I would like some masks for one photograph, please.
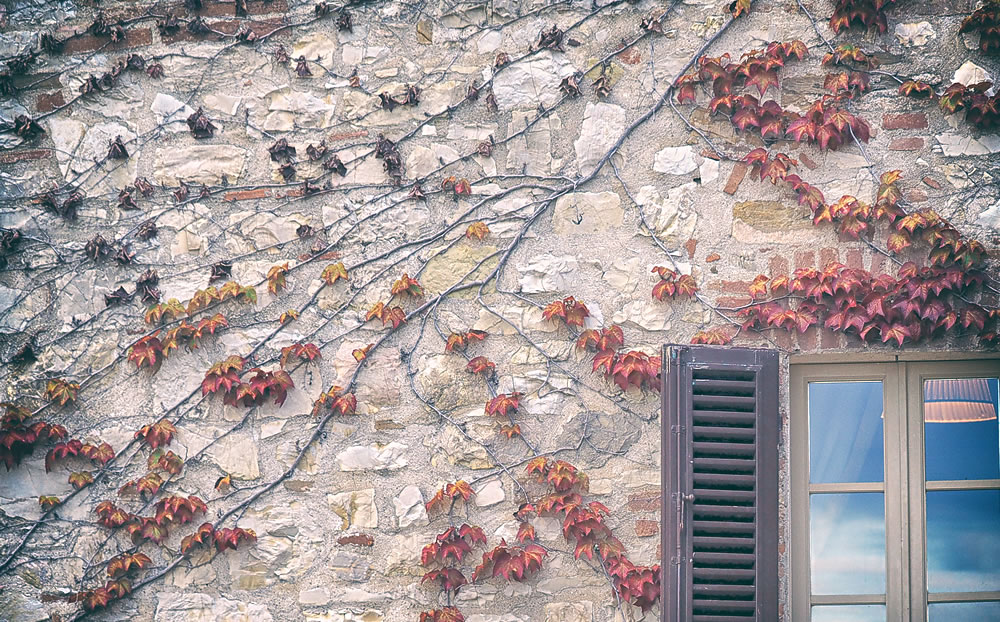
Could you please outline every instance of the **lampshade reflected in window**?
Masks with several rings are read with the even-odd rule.
[[[924,417],[926,423],[955,423],[987,421],[997,419],[995,399],[991,394],[988,378],[973,378],[971,379],[934,379],[924,381]]]

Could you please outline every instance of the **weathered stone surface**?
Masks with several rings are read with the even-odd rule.
[[[497,251],[497,247],[487,244],[460,243],[429,260],[421,282],[428,294],[436,294],[444,291],[456,285],[465,275],[470,274],[466,281],[473,281],[485,278],[496,266],[499,261],[499,257],[493,256]]]
[[[936,38],[936,34],[930,23],[925,21],[914,23],[901,23],[896,25],[894,33],[899,42],[905,46],[914,47],[920,47],[925,45],[931,40]]]
[[[694,192],[697,186],[693,181],[670,189],[666,197],[662,197],[655,186],[642,186],[635,196],[636,203],[643,209],[647,222],[658,237],[666,242],[669,247],[676,248],[694,235],[698,220],[698,211],[695,207]]]
[[[330,127],[334,123],[335,113],[332,95],[320,95],[310,92],[298,91],[286,88],[269,93],[268,113],[263,123],[263,129],[270,131],[276,130],[283,131],[289,131],[297,127],[313,129],[322,129]]]
[[[243,173],[247,154],[247,150],[231,145],[192,145],[184,147],[157,148],[153,174],[156,182],[168,186],[176,186],[183,182],[189,184],[220,184],[224,176],[231,182],[237,181]]]
[[[565,54],[546,50],[536,55],[507,67],[494,78],[493,91],[499,108],[506,111],[516,108],[534,109],[539,104],[549,107],[558,100],[561,94],[559,88],[563,79],[572,75],[576,70]]]
[[[305,618],[306,622],[381,622],[385,619],[382,612],[374,609],[341,609],[337,610],[331,610],[325,613],[306,613]]]
[[[506,497],[503,488],[502,482],[498,480],[491,480],[477,490],[474,498],[475,504],[479,507],[489,507],[495,505],[504,501]]]
[[[581,175],[589,175],[621,136],[625,128],[626,120],[625,110],[620,106],[603,102],[595,103],[588,102],[585,111],[579,138],[574,143],[577,165]]]
[[[518,267],[522,274],[520,283],[522,293],[558,292],[565,291],[570,288],[570,279],[579,267],[576,257],[571,255],[557,256],[546,254],[532,257],[527,264]]]
[[[593,618],[593,604],[589,601],[575,602],[553,603],[545,605],[545,622],[590,622]]]
[[[398,527],[404,528],[414,524],[420,525],[424,525],[428,524],[428,516],[425,507],[423,497],[420,490],[417,486],[411,485],[405,487],[393,501]]]
[[[692,172],[698,169],[698,164],[695,157],[694,149],[690,146],[681,146],[679,147],[667,147],[657,152],[655,156],[653,167],[654,171],[661,173],[673,175],[684,175]]]
[[[407,445],[396,442],[391,442],[386,445],[352,446],[337,454],[336,460],[338,468],[342,471],[385,470],[399,469],[405,467],[408,463],[406,456]]]
[[[342,519],[341,530],[347,530],[352,528],[367,529],[373,529],[378,527],[378,514],[375,502],[375,489],[370,489],[359,490],[327,495],[327,502],[331,510]]]
[[[271,622],[273,619],[266,606],[213,597],[207,594],[195,593],[160,592],[157,596],[157,603],[153,622],[189,622],[196,620],[203,622]]]
[[[557,235],[595,234],[604,232],[611,228],[620,227],[623,221],[624,211],[621,206],[621,197],[615,192],[602,192],[598,193],[571,193],[559,198],[556,202],[553,214],[553,228]]]

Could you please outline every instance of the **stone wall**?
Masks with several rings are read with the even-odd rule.
[[[477,493],[452,519],[481,525],[492,545],[514,539],[522,487],[538,491],[522,467],[536,452],[567,460],[589,473],[589,495],[611,509],[608,521],[636,564],[659,563],[659,395],[618,388],[595,373],[565,326],[542,318],[542,305],[571,294],[591,310],[585,328],[621,325],[628,347],[656,356],[662,343],[687,343],[698,330],[728,325],[720,310],[745,304],[753,277],[837,261],[874,270],[892,267],[875,245],[839,238],[829,226],[816,226],[791,192],[757,180],[737,158],[763,143],[708,112],[705,100],[673,108],[660,102],[667,86],[728,20],[728,0],[668,2],[370,2],[348,6],[352,28],[344,28],[339,4],[326,15],[297,0],[230,2],[204,1],[200,14],[177,2],[100,2],[110,25],[122,20],[125,39],[85,32],[98,14],[90,2],[21,0],[1,12],[0,57],[37,48],[41,32],[65,39],[61,54],[43,52],[20,74],[0,105],[4,122],[26,114],[44,131],[31,139],[0,132],[0,225],[24,236],[0,276],[0,322],[5,400],[40,396],[49,377],[81,383],[76,409],[49,409],[38,416],[64,425],[75,439],[108,441],[120,454],[108,476],[77,494],[39,527],[39,495],[69,495],[66,466],[45,472],[43,448],[0,478],[0,561],[5,560],[0,619],[22,622],[70,618],[79,605],[42,601],[41,594],[90,588],[103,578],[95,563],[130,546],[94,524],[93,506],[148,469],[133,432],[165,416],[177,425],[171,448],[187,463],[165,486],[169,494],[195,494],[209,502],[208,521],[261,492],[226,523],[256,530],[256,544],[192,559],[92,617],[105,620],[264,620],[353,621],[410,620],[444,602],[421,580],[420,549],[449,524],[449,516],[428,515],[423,504],[445,483],[466,479]],[[783,70],[779,102],[799,111],[823,93],[825,40],[857,42],[884,61],[870,92],[851,105],[873,128],[871,143],[827,152],[782,141],[772,146],[801,160],[801,174],[833,200],[843,194],[872,197],[881,172],[902,169],[907,202],[934,208],[994,252],[1000,239],[996,176],[1000,136],[976,133],[957,116],[946,118],[931,104],[900,98],[889,72],[917,76],[937,86],[997,75],[998,69],[957,26],[977,3],[970,0],[903,1],[890,12],[887,34],[831,33],[829,0],[805,0],[819,31],[795,1],[761,0],[711,44],[708,53],[737,56],[768,41],[802,39],[811,56]],[[598,564],[574,558],[554,519],[535,519],[540,541],[552,548],[538,577],[521,584],[492,578],[461,589],[456,603],[470,622],[653,620],[658,614],[619,604]],[[154,375],[126,360],[129,345],[149,331],[139,297],[117,304],[105,297],[155,269],[162,299],[188,300],[209,281],[219,262],[231,262],[231,279],[257,288],[255,304],[223,303],[229,326],[194,350],[173,352]],[[235,408],[198,391],[207,369],[233,353],[274,370],[281,348],[303,341],[320,345],[322,358],[296,367],[285,404]],[[425,296],[404,306],[410,320],[392,332],[364,316],[404,271],[420,280]],[[744,334],[737,344],[778,346],[787,352],[883,348],[813,328],[800,336]],[[652,266],[674,264],[700,284],[699,299],[654,300]],[[497,363],[495,385],[466,371],[466,357],[445,351],[445,338],[473,328],[490,336],[467,350]],[[483,406],[494,393],[525,392],[517,418],[525,440],[503,438]],[[318,434],[312,404],[332,384],[357,393],[357,416],[333,418]],[[97,235],[135,255],[129,264],[91,258],[87,243]],[[396,143],[403,167],[397,186],[375,147],[380,134]],[[183,529],[162,546],[146,545],[153,576],[174,558]],[[200,109],[216,128],[212,137],[196,138],[186,120]],[[266,286],[269,268],[288,263],[287,288],[273,295]],[[336,261],[349,267],[350,281],[325,285],[320,272]],[[281,138],[295,148],[293,171],[267,150]],[[130,53],[141,55],[145,66],[100,79]],[[562,44],[538,51],[539,34],[556,26],[564,32]],[[642,33],[641,21],[664,14],[662,28],[619,50]],[[475,220],[490,227],[482,241],[464,235]],[[128,157],[108,159],[110,144],[120,136]],[[302,313],[278,332],[280,315],[290,308]],[[212,486],[228,472],[234,490],[218,493]],[[360,371],[353,351],[375,343]],[[471,194],[455,193],[449,179],[470,181]],[[193,34],[187,25],[198,14],[209,31]],[[420,88],[415,106],[404,101],[410,85]],[[594,93],[603,68],[610,93]],[[320,159],[307,153],[322,142],[330,151]],[[20,365],[27,342],[38,361]],[[379,99],[383,92],[401,103],[390,110]],[[76,202],[76,219],[55,213]],[[322,166],[336,152],[345,168]],[[97,88],[80,94],[92,75]],[[143,501],[123,501],[137,513]]]

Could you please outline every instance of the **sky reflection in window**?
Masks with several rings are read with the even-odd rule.
[[[810,483],[882,482],[884,473],[883,408],[883,389],[881,381],[871,382],[809,382],[808,399],[810,442]]]

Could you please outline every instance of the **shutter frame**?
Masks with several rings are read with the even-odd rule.
[[[779,428],[778,393],[778,352],[770,350],[709,346],[665,346],[662,355],[666,372],[662,376],[661,474],[662,620],[668,622],[751,620],[758,622],[775,622],[778,618],[778,452]],[[702,598],[695,598],[694,567],[695,528],[700,530],[699,546],[703,548],[738,540],[712,540],[713,534],[725,538],[737,531],[745,544],[748,523],[719,518],[728,508],[744,515],[731,520],[745,522],[747,510],[740,504],[725,505],[726,499],[747,499],[748,491],[739,488],[749,482],[744,469],[731,472],[735,465],[752,466],[752,493],[753,540],[752,559],[729,552],[701,552],[699,556],[705,560],[697,572],[705,582],[697,584]],[[737,435],[733,443],[699,443],[699,449],[714,448],[707,457],[700,455],[697,460],[703,485],[720,487],[717,506],[701,504],[703,520],[694,525],[696,497],[686,497],[695,491],[695,383],[699,386],[699,401],[710,409],[698,411],[699,434]],[[710,578],[718,576],[720,584],[736,576],[744,580],[752,578],[752,585],[713,584]],[[701,615],[693,616],[695,602],[706,606]],[[750,404],[745,394],[753,386],[752,412],[746,412]],[[751,595],[755,606],[749,609],[746,601],[732,600]],[[704,519],[704,512],[717,507],[716,518]],[[752,574],[740,565],[737,561],[752,561]],[[703,501],[714,497],[702,489]],[[751,447],[754,459],[745,457]],[[746,443],[752,433],[753,443]],[[746,379],[752,371],[752,382]]]

